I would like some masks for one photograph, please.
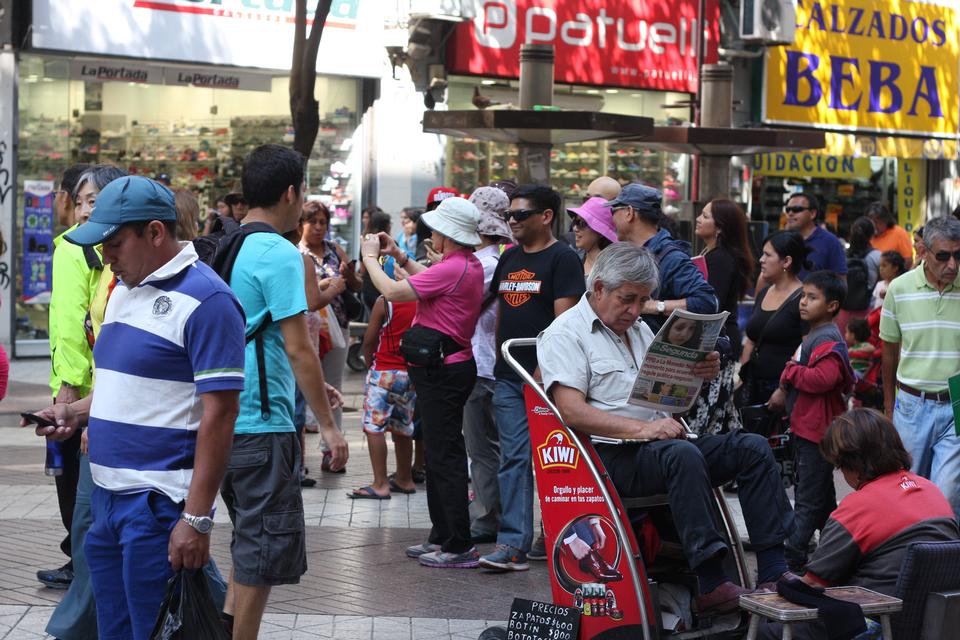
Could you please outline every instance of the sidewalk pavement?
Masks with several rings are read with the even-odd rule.
[[[319,437],[308,433],[305,460],[318,486],[303,491],[307,535],[308,571],[299,585],[274,588],[259,638],[279,639],[334,638],[341,640],[476,640],[482,630],[495,624],[503,625],[514,597],[551,601],[546,562],[531,562],[530,572],[494,574],[479,570],[441,570],[424,568],[404,556],[405,547],[425,541],[430,524],[423,487],[411,496],[395,494],[390,501],[350,500],[345,493],[369,483],[372,477],[357,410],[362,406],[363,375],[349,372],[344,379],[345,404],[344,427],[352,454],[346,474],[320,473]],[[48,360],[22,360],[11,363],[10,391],[0,405],[0,640],[35,640],[49,637],[42,633],[51,612],[64,593],[41,587],[34,576],[37,569],[58,567],[65,561],[58,547],[63,536],[53,480],[43,476],[44,448],[32,430],[16,428],[20,411],[36,410],[49,403]],[[230,571],[230,528],[225,506],[219,500],[211,552],[224,575]],[[727,496],[728,505],[742,537],[747,538],[737,496]],[[839,480],[838,497],[850,491]],[[481,554],[490,551],[494,545],[480,545]]]
[[[318,486],[303,491],[307,535],[308,571],[299,585],[274,588],[259,638],[279,639],[334,638],[341,640],[476,640],[482,630],[495,624],[504,625],[514,596],[549,601],[551,597],[546,563],[533,563],[530,572],[498,575],[478,570],[440,570],[424,568],[404,555],[405,547],[426,541],[430,524],[423,485],[413,496],[395,494],[390,501],[350,500],[345,493],[369,483],[372,476],[357,409],[362,405],[363,375],[350,372],[346,377],[344,426],[352,455],[345,475],[320,472],[319,436],[307,434],[306,463]],[[48,637],[42,632],[53,608],[65,592],[42,588],[34,576],[38,569],[58,567],[65,561],[58,547],[64,533],[60,519],[53,480],[43,475],[44,447],[30,429],[18,429],[19,412],[38,409],[49,404],[49,360],[20,360],[12,363],[8,395],[0,404],[0,640],[35,640]],[[218,500],[211,552],[224,575],[230,571],[230,527],[225,506]],[[481,553],[491,550],[494,545],[480,545]]]

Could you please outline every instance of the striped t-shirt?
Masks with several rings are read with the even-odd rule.
[[[92,476],[97,485],[112,492],[129,493],[152,490],[163,493],[176,503],[186,499],[192,476],[197,435],[203,410],[200,394],[224,390],[242,390],[244,377],[244,318],[241,306],[227,285],[206,264],[202,263],[189,242],[176,256],[135,287],[117,286],[108,303],[102,328],[94,349],[96,380],[89,420],[89,447]]]
[[[928,282],[922,264],[892,281],[889,286],[883,304],[880,323],[880,337],[883,341],[901,344],[897,378],[899,382],[924,391],[939,392],[947,389],[947,379],[960,372],[960,277],[940,292]]]

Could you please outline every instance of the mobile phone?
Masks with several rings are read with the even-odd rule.
[[[35,414],[22,412],[20,414],[22,418],[27,421],[28,424],[32,423],[44,427],[55,427],[57,426],[55,422]]]

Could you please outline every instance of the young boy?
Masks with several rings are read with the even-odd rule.
[[[399,350],[401,336],[411,326],[416,310],[416,302],[387,302],[381,295],[374,304],[362,345],[365,361],[371,363],[366,380],[362,423],[367,440],[374,476],[372,483],[347,494],[349,498],[385,500],[391,498],[391,493],[412,494],[416,492],[412,474],[412,442],[415,393],[408,376],[406,363]],[[392,433],[396,458],[397,470],[395,475],[388,477],[386,466],[387,450],[384,432],[389,429]]]
[[[848,321],[844,337],[848,347],[850,364],[854,371],[863,377],[871,365],[875,350],[874,345],[869,342],[871,331],[868,321],[862,317]]]
[[[804,337],[796,359],[788,362],[781,377],[780,386],[787,394],[787,413],[790,417],[791,430],[794,435],[798,477],[795,492],[795,528],[785,545],[786,556],[790,570],[800,570],[807,560],[808,546],[815,530],[821,529],[836,506],[836,499],[833,478],[833,466],[821,456],[818,446],[827,428],[835,417],[846,410],[845,395],[851,391],[855,379],[844,340],[833,321],[841,306],[845,295],[845,285],[839,277],[828,271],[815,271],[805,278],[799,306],[801,319],[809,324],[809,333]]]

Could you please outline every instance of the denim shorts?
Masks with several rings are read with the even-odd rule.
[[[222,487],[222,495],[234,528],[231,549],[235,581],[248,586],[268,586],[299,583],[300,577],[306,572],[305,529],[303,505],[300,484],[301,453],[296,432],[235,435],[231,456]]]
[[[387,429],[398,435],[413,436],[413,417],[416,396],[407,372],[399,370],[385,370],[381,371],[370,369],[366,379],[362,423],[364,431],[370,433],[382,433]]]

